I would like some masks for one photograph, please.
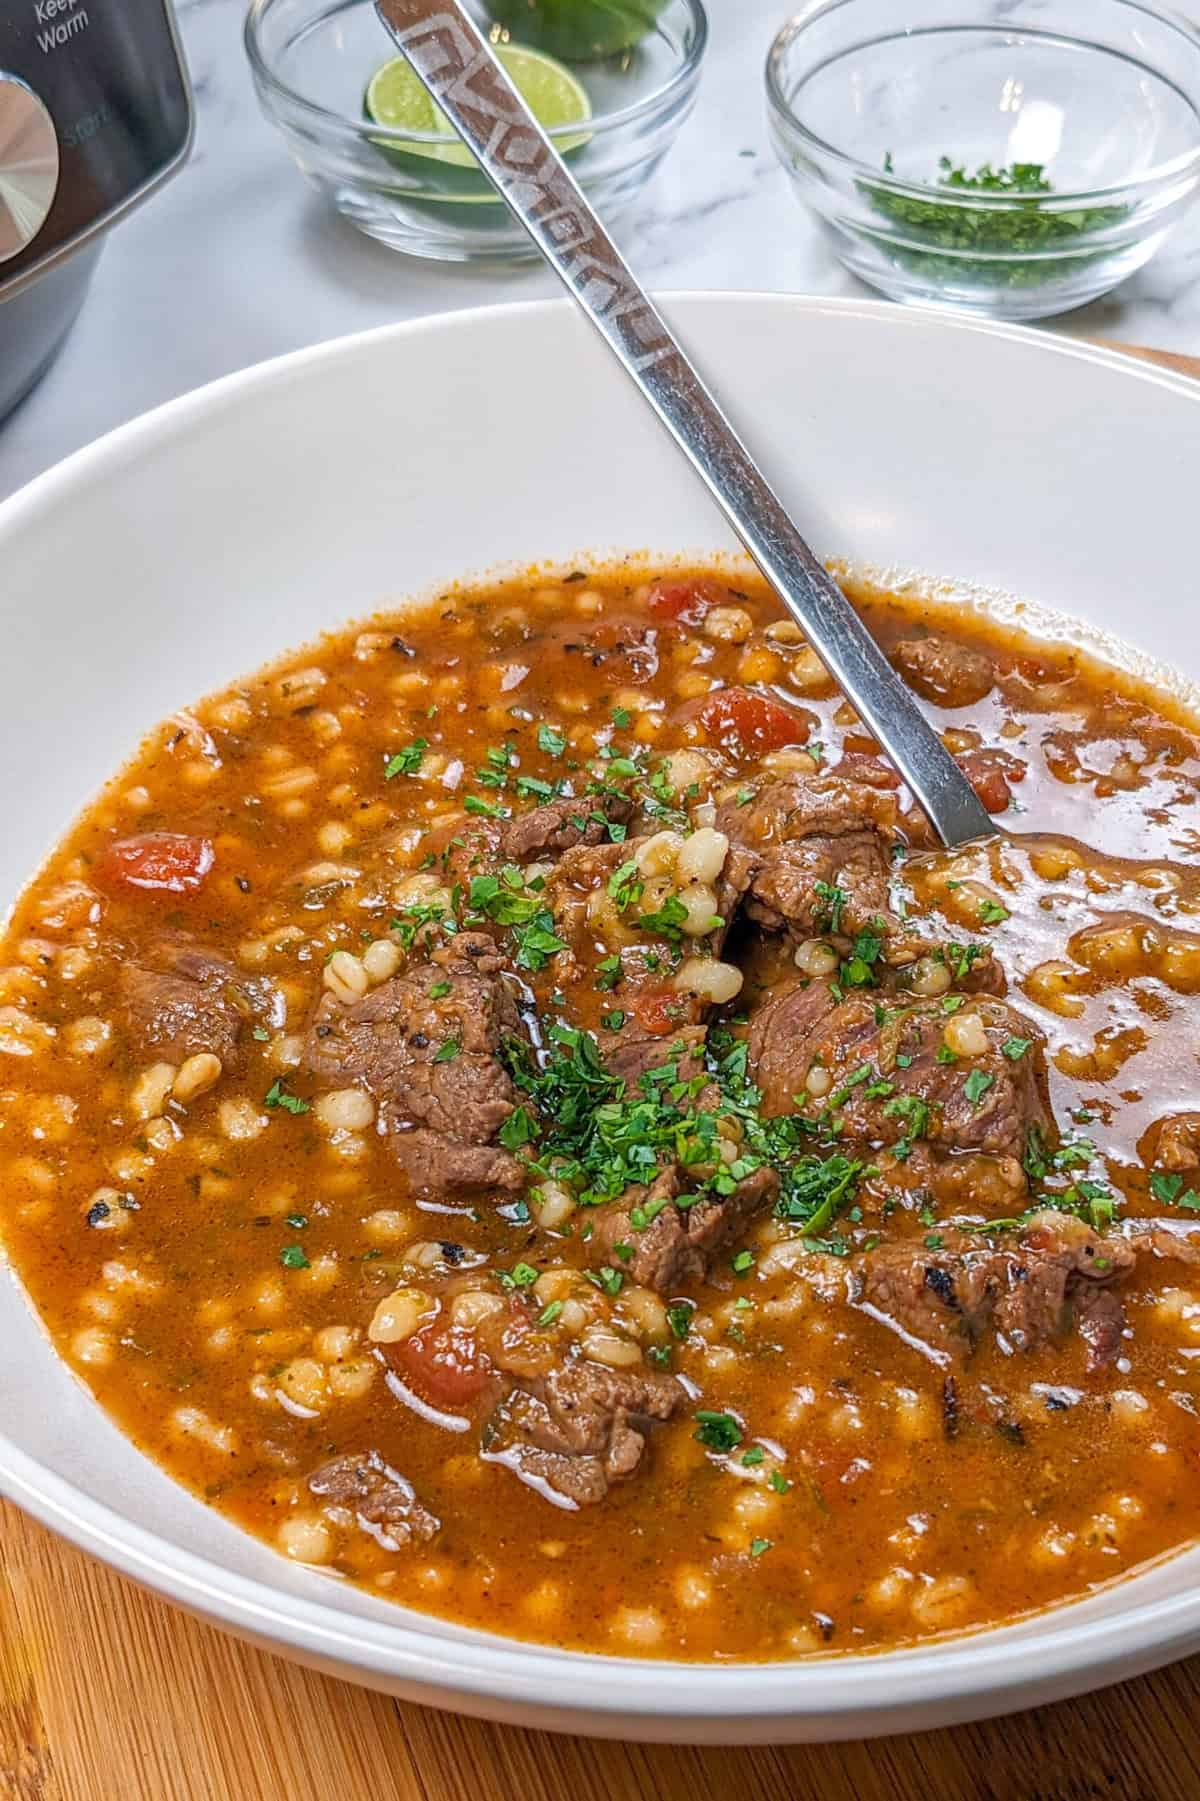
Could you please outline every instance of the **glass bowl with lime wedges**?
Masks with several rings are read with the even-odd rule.
[[[371,0],[251,0],[245,28],[247,52],[261,105],[282,133],[301,172],[343,215],[372,237],[411,255],[451,261],[522,261],[537,254],[468,151],[402,58],[395,57]],[[664,158],[693,106],[709,31],[702,0],[472,0],[471,10],[527,101],[601,214],[610,221],[636,198]]]
[[[1187,20],[1139,0],[905,0],[811,0],[782,29],[767,58],[768,118],[775,148],[800,200],[815,213],[837,257],[860,278],[897,300],[954,306],[994,318],[1025,321],[1061,313],[1099,297],[1148,262],[1200,189],[1200,33]]]

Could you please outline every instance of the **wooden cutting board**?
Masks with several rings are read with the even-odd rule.
[[[826,1747],[750,1750],[647,1748],[510,1729],[440,1715],[325,1678],[251,1649],[181,1614],[63,1544],[12,1507],[0,1505],[0,1797],[17,1801],[854,1801],[1085,1801],[1195,1801],[1200,1795],[1200,1657],[1096,1696],[998,1721],[913,1737]],[[1200,377],[1200,360],[1119,346],[1185,373]]]

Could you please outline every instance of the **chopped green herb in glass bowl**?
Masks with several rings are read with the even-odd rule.
[[[892,0],[813,0],[780,32],[767,61],[768,110],[775,147],[801,198],[817,214],[839,258],[858,276],[896,299],[951,305],[1006,319],[1032,319],[1066,311],[1106,292],[1152,257],[1200,186],[1200,33],[1185,21],[1134,0],[914,0],[899,14]]]

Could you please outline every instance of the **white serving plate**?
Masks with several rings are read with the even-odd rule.
[[[333,624],[476,569],[618,549],[727,549],[728,537],[697,485],[566,302],[460,314],[319,346],[227,379],[140,419],[66,461],[0,507],[0,602],[4,650],[0,753],[8,794],[0,852],[0,903],[8,903],[66,824],[158,718]],[[1193,677],[1200,676],[1195,554],[1200,387],[1090,347],[880,304],[697,294],[667,306],[822,553],[981,584],[1075,616]],[[936,1726],[1048,1701],[1139,1673],[1200,1647],[1200,1550],[1189,1550],[1083,1601],[1013,1626],[895,1654],[722,1668],[559,1653],[444,1624],[289,1564],[188,1496],[126,1442],[51,1350],[15,1279],[0,1278],[0,1490],[54,1529],[156,1591],[262,1645],[403,1697],[508,1721],[630,1738],[754,1743],[828,1739]]]

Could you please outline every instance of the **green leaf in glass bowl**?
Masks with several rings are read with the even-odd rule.
[[[652,30],[669,0],[485,0],[487,14],[519,40],[567,61],[595,60],[632,49]]]

